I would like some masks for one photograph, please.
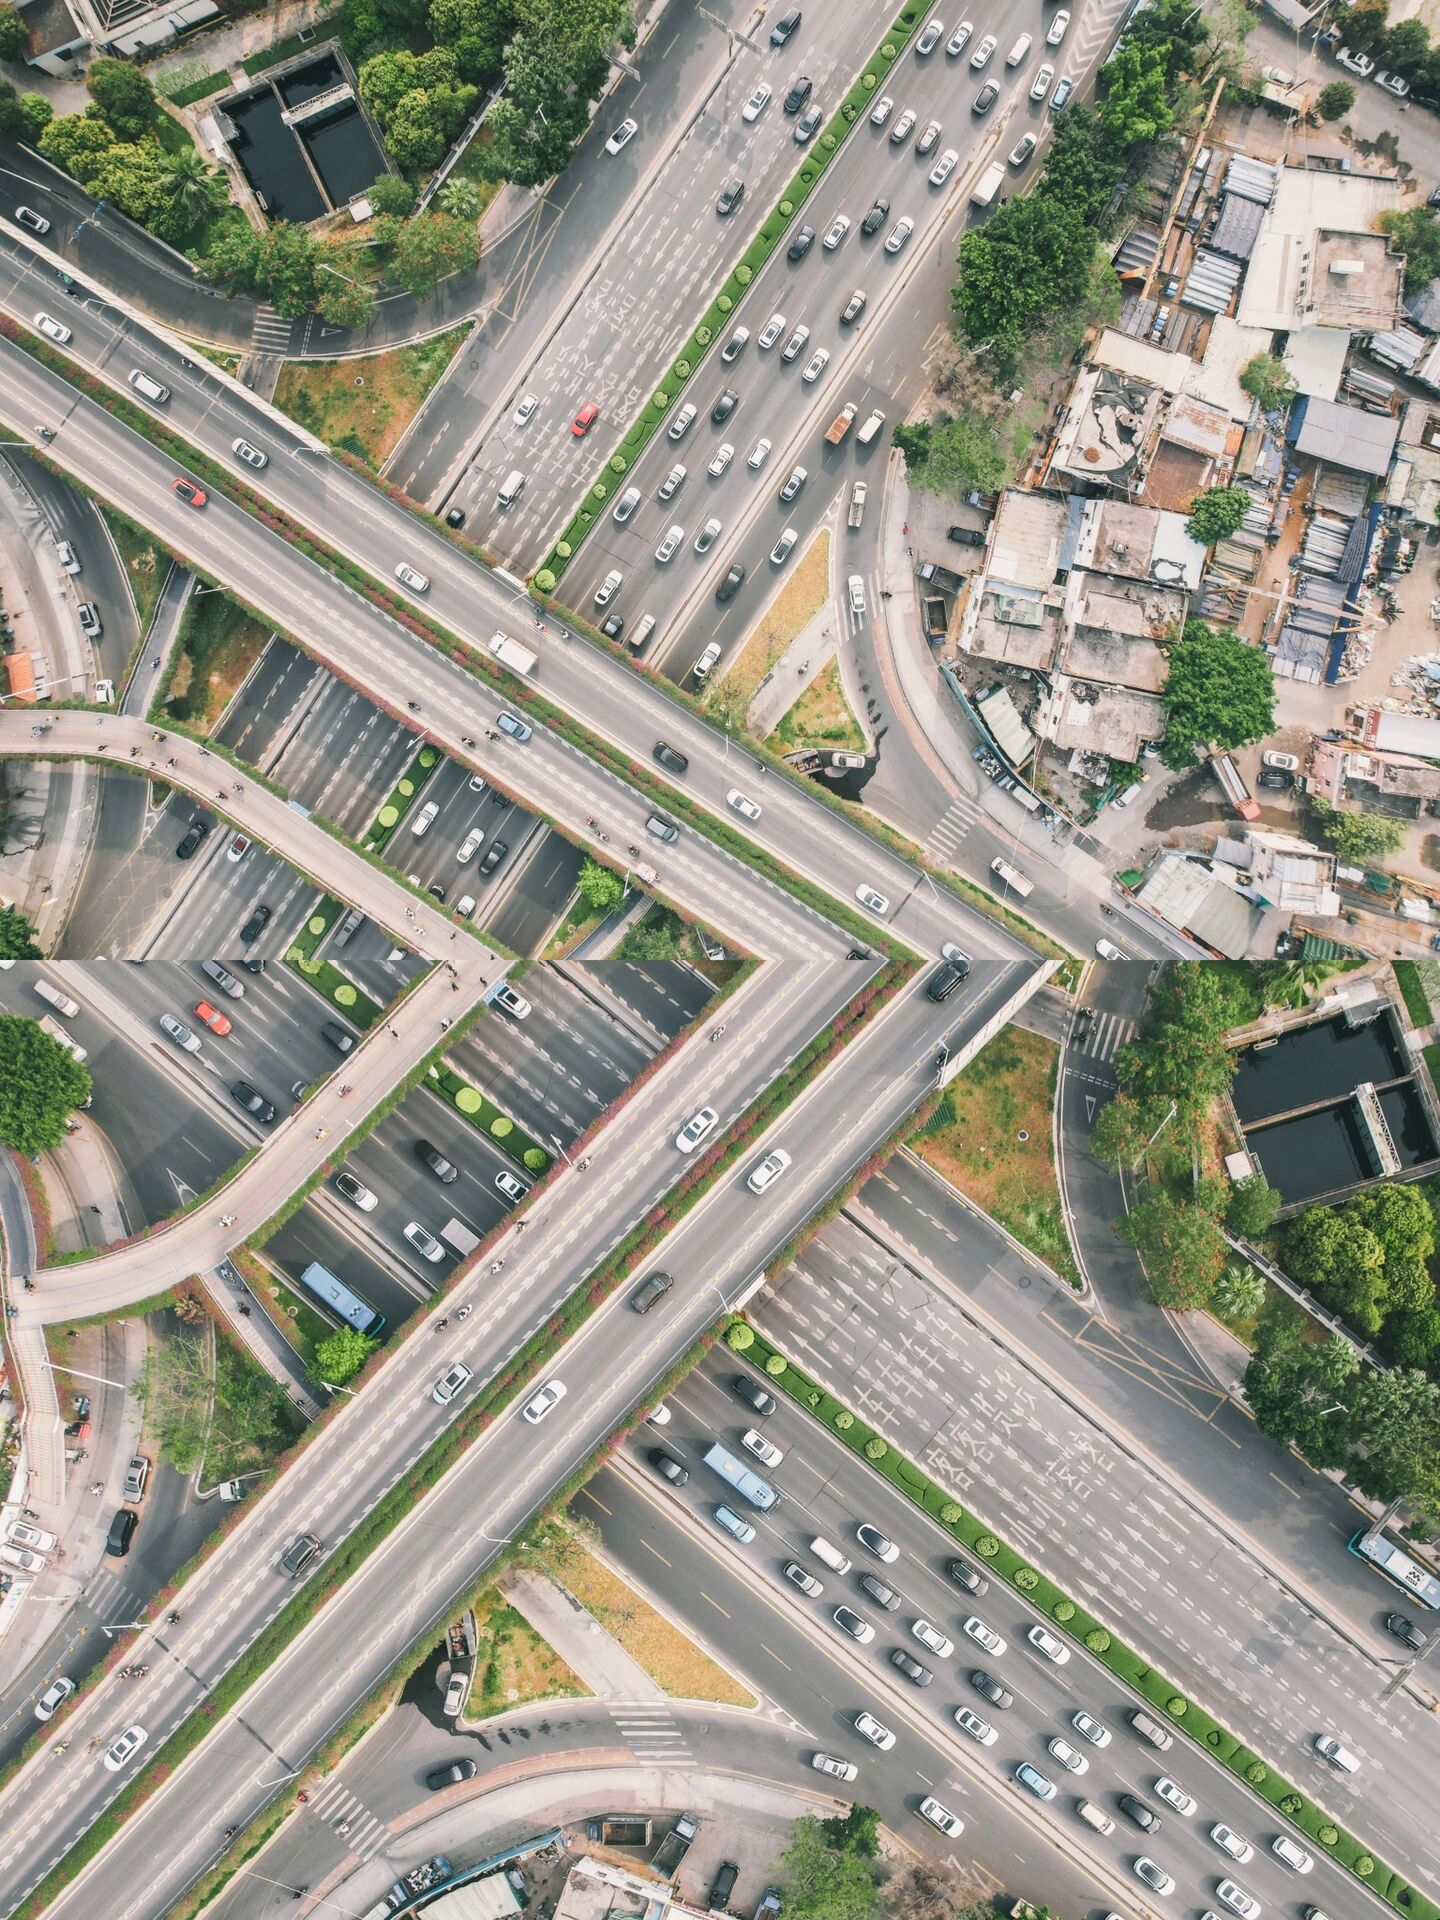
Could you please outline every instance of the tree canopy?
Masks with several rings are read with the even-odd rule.
[[[18,63],[26,57],[30,44],[30,30],[23,17],[7,0],[0,7],[0,59],[12,63]]]
[[[956,418],[896,426],[893,444],[905,455],[908,484],[917,489],[957,501],[972,490],[991,492],[1003,485],[1009,473],[1009,463],[997,429],[980,414],[967,413]]]
[[[1259,1330],[1255,1354],[1246,1369],[1243,1382],[1247,1401],[1260,1430],[1281,1445],[1295,1445],[1313,1466],[1324,1470],[1344,1465],[1350,1453],[1348,1398],[1360,1364],[1350,1344],[1338,1335],[1318,1344],[1304,1340],[1302,1317],[1288,1311],[1283,1315],[1266,1316]]]
[[[579,890],[586,905],[592,913],[599,915],[612,911],[624,897],[624,884],[621,878],[610,869],[587,856],[583,862],[578,881]]]
[[[1138,1252],[1145,1266],[1150,1292],[1159,1305],[1179,1310],[1192,1310],[1208,1306],[1229,1255],[1229,1247],[1218,1227],[1213,1206],[1203,1196],[1176,1200],[1163,1185],[1150,1185],[1120,1224],[1120,1232]]]
[[[49,1035],[34,1019],[0,1013],[0,1140],[29,1157],[55,1146],[64,1137],[68,1116],[90,1096],[92,1083],[89,1071]]]
[[[364,1365],[372,1353],[379,1349],[379,1341],[348,1326],[341,1326],[315,1345],[311,1374],[322,1385],[338,1387],[348,1382]]]
[[[37,959],[44,956],[36,942],[36,929],[23,913],[13,906],[0,907],[0,958],[13,959]]]
[[[1337,80],[1329,83],[1322,89],[1316,100],[1316,108],[1324,122],[1332,122],[1341,119],[1351,110],[1357,97],[1355,87],[1348,81]]]
[[[1228,629],[1212,630],[1199,620],[1188,619],[1180,639],[1171,643],[1168,678],[1162,696],[1167,716],[1167,732],[1160,751],[1165,764],[1178,772],[1194,764],[1193,746],[1214,743],[1224,749],[1256,741],[1274,730],[1274,682],[1270,664],[1264,653]]]
[[[1193,540],[1207,548],[1237,532],[1254,502],[1248,489],[1237,486],[1218,486],[1203,491],[1192,500],[1187,530]]]
[[[127,139],[139,139],[152,128],[157,110],[155,91],[145,75],[129,61],[104,57],[92,60],[85,74],[86,89],[105,118],[118,134]]]
[[[204,1463],[208,1476],[218,1480],[270,1463],[299,1429],[294,1409],[279,1384],[224,1338],[217,1338],[203,1321],[181,1326],[149,1348],[136,1387],[164,1458],[185,1474]]]
[[[1266,1233],[1271,1225],[1281,1201],[1281,1195],[1267,1183],[1262,1175],[1256,1173],[1239,1182],[1232,1192],[1226,1211],[1226,1221],[1232,1232],[1253,1243]]]
[[[1405,838],[1405,824],[1387,816],[1369,813],[1342,811],[1319,795],[1312,800],[1312,809],[1321,834],[1343,862],[1361,863],[1380,859],[1398,850]]]
[[[1240,376],[1241,389],[1258,401],[1264,412],[1275,412],[1287,407],[1297,390],[1296,383],[1281,361],[1272,354],[1263,352],[1256,355],[1247,363]]]
[[[807,1814],[794,1823],[789,1842],[779,1862],[778,1875],[784,1895],[784,1910],[790,1920],[878,1920],[882,1904],[876,1869],[871,1857],[852,1844],[833,1845],[828,1823]]]
[[[1002,352],[1012,352],[1045,316],[1058,308],[1080,306],[1088,287],[1096,237],[1083,216],[1060,198],[1036,194],[1008,200],[984,225],[967,231],[958,248],[959,279],[952,291],[952,304],[964,333],[973,343],[992,342]]]
[[[1429,206],[1421,205],[1401,211],[1390,211],[1380,215],[1378,224],[1406,257],[1404,290],[1408,295],[1418,292],[1440,273],[1440,222]]]

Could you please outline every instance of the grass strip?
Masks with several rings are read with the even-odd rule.
[[[469,1123],[522,1165],[533,1178],[548,1172],[555,1158],[477,1086],[438,1060],[431,1068],[428,1078],[431,1089]]]
[[[437,747],[426,744],[419,749],[410,765],[400,777],[391,793],[381,805],[363,843],[366,850],[378,854],[382,852],[408,810],[445,757]]]
[[[1028,1600],[1164,1716],[1263,1796],[1272,1807],[1409,1920],[1440,1920],[1440,1907],[1414,1888],[1205,1711],[1181,1693],[1176,1684],[1119,1641],[1108,1628],[1079,1605],[851,1409],[803,1371],[747,1320],[736,1316],[727,1326],[726,1343],[763,1371],[769,1383],[807,1411],[915,1505]]]
[[[227,89],[231,85],[228,70],[208,74],[173,90],[166,90],[163,86],[156,88],[170,104],[178,109],[190,106]]]
[[[242,63],[245,72],[252,78],[306,51],[313,51],[338,21],[339,15],[335,13],[318,18],[311,26],[277,41],[246,58]]]
[[[1397,959],[1392,963],[1394,975],[1412,1025],[1417,1029],[1429,1026],[1434,1016],[1419,968],[1413,960]]]

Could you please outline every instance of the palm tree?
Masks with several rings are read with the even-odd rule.
[[[473,183],[462,177],[455,177],[445,183],[437,195],[437,202],[442,210],[453,217],[463,220],[473,220],[479,217],[480,205],[480,196]]]
[[[163,176],[180,212],[192,225],[219,210],[228,197],[228,185],[219,171],[208,166],[199,152],[193,148],[182,152],[165,154],[162,164]]]

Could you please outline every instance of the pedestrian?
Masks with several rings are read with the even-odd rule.
[[[328,1129],[322,1126],[317,1129],[314,1137],[318,1141],[325,1139],[328,1133]]]
[[[460,991],[458,980],[451,980],[451,991],[456,992]]]
[[[449,1017],[441,1018],[440,1025],[441,1030],[448,1030],[452,1024],[452,1020]]]
[[[454,941],[457,937],[458,930],[452,930],[449,935],[449,940]]]
[[[302,1789],[297,1792],[297,1800],[301,1803],[307,1803],[310,1797],[308,1791]]]
[[[129,750],[129,757],[133,760],[139,758],[139,748],[132,746]]]

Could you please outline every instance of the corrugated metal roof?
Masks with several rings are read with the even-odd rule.
[[[1227,309],[1243,274],[1242,264],[1213,252],[1206,248],[1197,249],[1192,266],[1180,295],[1185,305],[1218,314]]]
[[[1227,193],[1223,199],[1219,216],[1207,239],[1208,246],[1219,253],[1241,260],[1248,260],[1265,218],[1266,207],[1257,200],[1243,195]]]
[[[1379,476],[1387,472],[1398,431],[1398,421],[1392,416],[1378,414],[1303,394],[1291,410],[1289,439],[1300,454],[1322,459],[1350,470]]]
[[[1404,300],[1404,309],[1409,318],[1419,327],[1432,334],[1440,333],[1440,278],[1433,279],[1417,292]]]
[[[1408,374],[1427,349],[1427,343],[1424,337],[1412,327],[1402,325],[1392,330],[1373,333],[1368,336],[1367,350],[1376,360]]]
[[[1279,169],[1248,155],[1237,154],[1228,163],[1224,178],[1224,193],[1242,196],[1267,206],[1274,195],[1279,176]]]

